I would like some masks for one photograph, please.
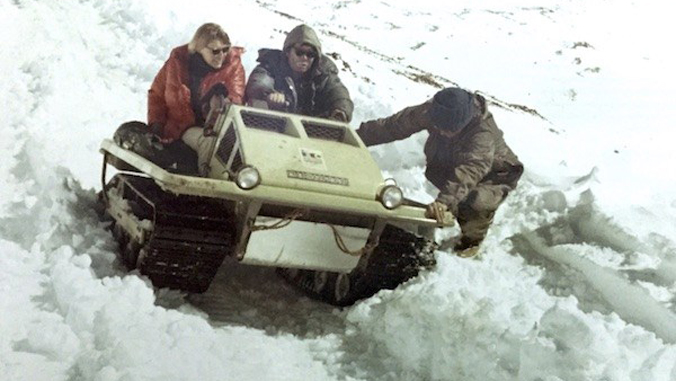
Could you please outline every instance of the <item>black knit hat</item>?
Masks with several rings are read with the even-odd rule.
[[[462,89],[458,88],[446,88],[434,94],[432,105],[430,109],[430,117],[432,121],[438,128],[452,132],[458,131],[467,126],[478,111],[474,102],[474,98],[473,94]]]

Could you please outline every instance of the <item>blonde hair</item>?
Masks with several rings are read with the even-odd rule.
[[[212,40],[219,40],[227,46],[231,45],[228,34],[217,24],[213,23],[206,23],[198,28],[188,45],[188,49],[190,53],[198,52],[207,46]]]

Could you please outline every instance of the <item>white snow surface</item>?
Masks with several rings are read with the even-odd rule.
[[[494,0],[482,1],[263,1],[68,1],[0,0],[0,74],[0,335],[0,380],[587,380],[676,381],[676,176],[672,167],[676,115],[673,39],[673,1]],[[485,94],[505,138],[526,166],[525,176],[498,213],[477,261],[462,259],[438,250],[438,266],[392,291],[384,291],[349,308],[338,309],[307,299],[288,286],[270,269],[239,266],[227,260],[210,291],[197,297],[153,288],[145,277],[122,270],[112,236],[92,210],[100,183],[101,156],[98,147],[124,121],[146,119],[146,89],[173,47],[187,42],[200,24],[211,21],[222,24],[235,43],[246,48],[244,63],[247,73],[253,69],[259,47],[281,48],[285,32],[302,21],[316,28],[325,52],[332,53],[356,105],[352,126],[426,100],[442,86],[459,86]],[[437,192],[424,178],[423,132],[401,142],[371,149],[385,174],[397,178],[408,196],[429,203]],[[453,228],[438,236],[458,234]]]

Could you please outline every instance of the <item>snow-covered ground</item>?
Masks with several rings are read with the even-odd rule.
[[[479,1],[241,1],[60,1],[0,0],[0,96],[0,375],[0,380],[591,380],[676,381],[676,175],[671,167],[676,105],[672,94],[675,81],[673,2],[550,0]],[[392,291],[384,291],[349,308],[338,309],[307,299],[288,287],[270,269],[245,267],[227,262],[209,292],[195,297],[152,288],[144,277],[124,272],[115,257],[115,243],[91,209],[100,186],[100,142],[126,120],[145,120],[146,90],[172,47],[188,42],[197,26],[210,20],[222,24],[236,43],[245,47],[244,63],[248,73],[255,65],[257,48],[282,46],[285,31],[302,22],[316,28],[326,51],[334,56],[356,105],[354,127],[366,119],[388,115],[403,107],[424,101],[442,86],[456,85],[486,94],[506,139],[528,168],[520,184],[500,210],[478,260],[464,260],[439,250],[437,268]],[[423,133],[401,142],[372,149],[383,170],[401,181],[408,195],[426,203],[436,192],[424,179]]]

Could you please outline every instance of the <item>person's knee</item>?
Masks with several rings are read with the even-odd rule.
[[[182,135],[181,140],[193,150],[198,151],[200,140],[203,134],[202,127],[191,127],[186,129]]]
[[[470,209],[479,212],[491,212],[496,211],[508,194],[511,189],[508,185],[483,185],[472,190],[469,194],[465,202],[466,209]]]

